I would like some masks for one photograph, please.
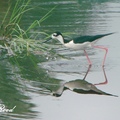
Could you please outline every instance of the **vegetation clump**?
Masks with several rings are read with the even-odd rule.
[[[22,53],[26,53],[28,54],[30,52],[34,52],[38,50],[42,52],[44,52],[48,50],[47,46],[44,43],[43,45],[41,40],[35,40],[36,36],[31,38],[31,37],[30,33],[32,29],[33,29],[37,26],[40,26],[42,22],[46,20],[50,15],[54,8],[52,9],[47,13],[39,20],[32,21],[34,22],[25,30],[21,28],[20,23],[23,16],[26,12],[28,12],[34,8],[30,8],[29,5],[31,0],[27,0],[20,1],[22,0],[17,0],[13,8],[12,9],[12,5],[9,6],[7,11],[6,12],[5,16],[3,17],[2,22],[0,25],[0,51],[6,51],[8,55],[17,55]],[[37,32],[37,34],[42,34],[46,35],[46,36],[45,40],[46,39],[50,36],[47,33],[43,32]],[[11,16],[10,14],[11,11]]]

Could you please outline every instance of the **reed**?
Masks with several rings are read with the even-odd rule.
[[[18,55],[23,53],[27,53],[28,56],[29,52],[35,52],[33,51],[38,50],[42,52],[40,53],[48,51],[48,49],[49,47],[41,43],[43,42],[34,39],[36,39],[36,34],[35,37],[31,39],[30,35],[29,35],[31,30],[35,28],[36,26],[40,26],[43,21],[44,21],[50,17],[52,12],[55,8],[55,7],[53,8],[42,17],[41,19],[33,21],[29,27],[25,30],[20,27],[20,23],[22,18],[25,13],[31,11],[29,10],[35,9],[30,7],[29,6],[31,0],[16,0],[16,2],[13,9],[12,10],[12,5],[9,6],[7,11],[6,12],[5,16],[3,18],[2,22],[0,26],[0,48],[7,50],[7,53],[10,55]],[[46,38],[50,36],[47,33],[43,32],[39,31],[41,32],[37,32],[37,35],[42,34],[46,35]],[[11,10],[12,11],[11,16],[9,12],[9,11]],[[9,16],[11,17],[8,17]]]

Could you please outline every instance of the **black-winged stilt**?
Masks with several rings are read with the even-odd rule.
[[[104,66],[105,61],[108,50],[108,48],[101,46],[94,46],[94,45],[97,41],[103,37],[113,34],[113,33],[104,34],[92,36],[82,36],[74,38],[70,40],[66,40],[60,32],[54,32],[51,36],[52,39],[56,39],[60,41],[62,44],[68,48],[71,48],[77,50],[84,50],[84,52],[87,58],[89,65],[92,65],[92,62],[90,60],[86,51],[86,48],[91,47],[95,48],[99,48],[105,50],[105,53],[103,61],[102,66]]]

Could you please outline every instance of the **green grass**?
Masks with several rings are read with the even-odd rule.
[[[28,56],[30,52],[39,51],[42,53],[43,52],[45,52],[51,50],[47,48],[50,48],[44,44],[42,44],[40,40],[35,40],[38,35],[42,34],[46,35],[46,38],[50,36],[46,33],[41,31],[36,33],[35,37],[31,39],[30,36],[30,31],[36,27],[37,26],[41,27],[40,26],[42,22],[49,18],[52,12],[55,8],[55,7],[53,8],[42,17],[41,19],[33,21],[29,27],[25,30],[21,28],[20,23],[24,14],[27,12],[31,12],[30,11],[35,8],[33,8],[29,7],[30,1],[32,0],[22,0],[22,3],[21,0],[16,0],[16,2],[14,6],[14,8],[12,8],[12,5],[9,6],[7,11],[6,12],[5,16],[3,17],[2,24],[0,26],[0,48],[7,50],[8,55],[19,55],[23,53],[26,53]],[[12,14],[10,15],[9,11],[12,11]],[[11,0],[8,2],[11,3]],[[11,17],[8,17],[9,16]]]

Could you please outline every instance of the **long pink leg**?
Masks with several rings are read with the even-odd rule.
[[[108,48],[101,46],[94,46],[92,47],[97,48],[105,50],[105,53],[102,65],[103,67],[106,59],[106,58],[108,50]]]
[[[84,49],[84,52],[87,58],[89,65],[90,66],[93,64],[91,62],[86,51]]]
[[[105,71],[104,67],[102,67],[105,79],[105,81],[101,83],[93,84],[96,85],[103,85],[108,83],[107,77]]]

